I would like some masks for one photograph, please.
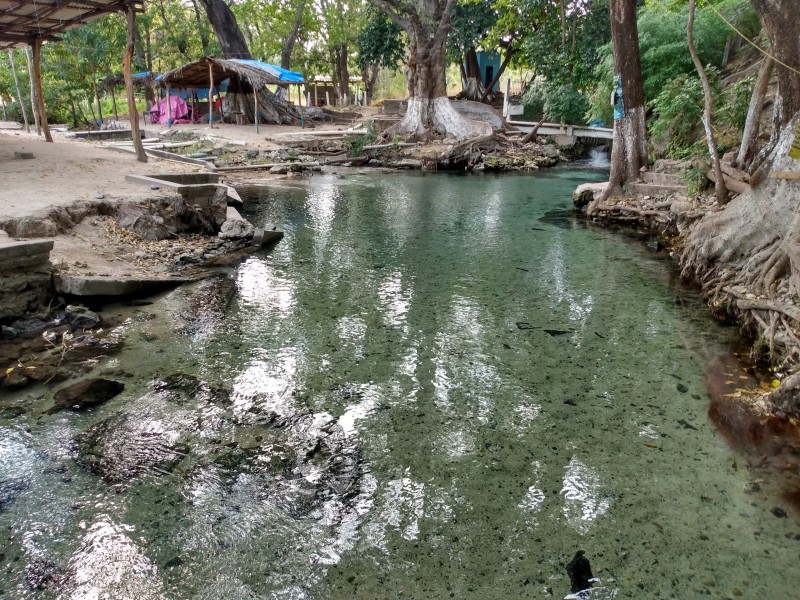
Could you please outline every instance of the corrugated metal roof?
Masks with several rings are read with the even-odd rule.
[[[37,39],[45,41],[56,40],[58,35],[66,31],[79,26],[91,20],[110,13],[125,11],[129,6],[139,13],[144,10],[144,0],[0,0],[0,49],[32,44]]]

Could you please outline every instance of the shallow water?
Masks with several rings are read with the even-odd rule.
[[[712,322],[695,293],[678,286],[670,263],[617,234],[588,228],[569,214],[571,189],[597,172],[554,171],[532,176],[328,175],[250,192],[252,221],[277,224],[287,235],[272,251],[255,255],[220,279],[182,288],[133,313],[123,328],[127,349],[100,368],[126,382],[125,392],[96,411],[0,420],[0,587],[5,597],[118,598],[562,598],[571,591],[565,566],[579,550],[584,550],[598,579],[592,598],[795,597],[800,521],[779,499],[762,490],[756,474],[740,463],[706,418],[705,365],[727,351],[732,332]],[[34,407],[48,407],[48,393],[26,392]]]

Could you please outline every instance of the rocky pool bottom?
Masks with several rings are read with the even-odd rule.
[[[79,411],[54,411],[54,389],[34,388],[2,398],[3,407],[24,406],[26,412],[5,411],[0,422],[0,589],[8,598],[552,598],[570,594],[576,573],[575,553],[582,551],[597,579],[591,598],[792,597],[800,543],[800,520],[760,462],[742,459],[710,420],[704,371],[729,351],[733,332],[712,321],[694,292],[678,285],[671,263],[614,233],[589,228],[569,212],[571,189],[602,174],[566,170],[531,176],[329,175],[248,191],[253,223],[276,222],[287,234],[273,251],[260,253],[206,281],[188,285],[140,305],[106,308],[125,317],[114,332],[122,344],[110,358],[98,360],[90,375],[124,383],[125,389],[104,404]]]

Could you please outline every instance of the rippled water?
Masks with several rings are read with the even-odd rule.
[[[134,308],[123,329],[127,348],[97,370],[127,383],[123,394],[92,412],[45,415],[52,391],[26,392],[29,414],[0,422],[0,584],[4,597],[115,598],[562,598],[571,592],[565,565],[582,549],[599,581],[591,598],[795,598],[800,524],[735,456],[707,420],[703,368],[727,349],[731,332],[711,322],[694,293],[676,286],[669,263],[616,234],[589,228],[569,215],[571,189],[596,174],[556,171],[533,176],[329,175],[249,192],[251,219],[276,224],[287,234],[274,250],[253,256],[225,276],[169,293],[150,306]]]

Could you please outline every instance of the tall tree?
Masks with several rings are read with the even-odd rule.
[[[370,6],[367,12],[365,24],[359,32],[356,40],[358,51],[358,64],[362,72],[362,78],[365,86],[366,104],[370,103],[374,92],[374,88],[381,67],[395,69],[404,56],[404,42],[400,28],[395,24],[381,11],[374,6]]]
[[[16,99],[20,107],[22,114],[26,131],[29,132],[30,128],[24,101],[21,95],[21,90],[15,64],[13,49],[8,49],[9,62],[16,89]]]
[[[687,38],[689,51],[702,84],[704,97],[704,108],[702,120],[716,181],[715,188],[717,200],[720,205],[726,204],[728,200],[728,195],[721,166],[719,154],[716,144],[713,128],[713,95],[707,74],[698,53],[694,42],[695,0],[689,0],[689,15],[687,29]]]
[[[776,59],[775,70],[778,87],[774,107],[773,128],[770,147],[776,142],[782,130],[800,109],[800,34],[800,13],[796,0],[750,0],[761,20],[770,42],[770,53]]]
[[[600,201],[621,192],[622,184],[638,180],[641,167],[647,164],[645,117],[644,98],[637,25],[636,0],[611,0],[609,5],[614,62],[615,91],[613,100],[615,107],[610,174],[608,185]],[[595,210],[599,203],[593,203],[588,207],[588,212]]]
[[[295,17],[291,29],[284,40],[283,46],[281,50],[281,67],[285,69],[290,69],[292,51],[297,40],[300,29],[303,19],[303,15],[306,3],[306,0],[298,0],[297,3]]]
[[[205,10],[214,32],[220,44],[225,58],[251,59],[252,57],[246,41],[230,8],[224,0],[199,0]]]
[[[445,44],[452,22],[452,14],[457,0],[418,0],[412,4],[402,0],[370,0],[370,2],[381,9],[407,34],[409,42],[407,65],[407,83],[409,94],[408,107],[404,117],[399,123],[389,130],[389,134],[407,135],[422,138],[450,135],[462,139],[490,133],[489,125],[468,120],[455,110],[448,99],[445,72]]]

